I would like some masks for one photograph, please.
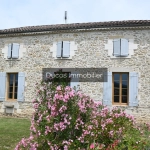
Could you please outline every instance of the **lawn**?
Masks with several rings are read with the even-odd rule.
[[[0,150],[13,150],[18,142],[24,137],[29,137],[30,132],[29,128],[30,130],[30,120],[28,119],[12,118],[0,118]]]

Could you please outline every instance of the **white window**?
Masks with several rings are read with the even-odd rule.
[[[68,41],[59,41],[57,44],[57,52],[56,57],[59,58],[69,58],[70,56],[70,42]]]
[[[106,79],[107,77],[107,82],[104,82],[103,87],[103,104],[108,106],[115,105],[123,105],[134,106],[138,106],[138,73],[136,72],[131,72],[127,73],[123,72],[108,72],[105,76]]]
[[[12,43],[8,45],[8,51],[7,55],[8,53],[7,58],[10,59],[12,58],[13,59],[18,59],[19,57],[19,51],[20,45],[17,43]]]
[[[111,58],[131,58],[132,55],[134,55],[134,50],[136,50],[138,45],[139,44],[134,44],[134,40],[133,39],[125,38],[117,38],[119,39],[113,38],[115,39],[108,39],[107,43],[105,45],[105,50],[109,51],[108,52],[108,56]]]
[[[76,42],[69,40],[71,41],[67,40],[60,40],[57,42],[53,42],[53,46],[50,48],[50,52],[52,52],[52,57],[56,59],[73,59],[71,58],[75,55],[75,51],[77,50],[77,44],[74,43]]]
[[[0,72],[0,84],[1,82],[0,87],[0,101],[6,101],[4,100],[8,101],[6,100],[13,101],[24,101],[24,96],[25,80],[25,73],[21,72],[17,73],[10,73]]]
[[[127,39],[114,39],[113,44],[113,56],[120,57],[127,57],[129,54],[129,43]]]
[[[12,59],[16,60],[20,60],[23,56],[23,53],[26,52],[26,48],[25,48],[23,43],[11,42],[8,43],[7,42],[3,48],[2,47],[2,52],[4,55],[4,59],[8,60]]]

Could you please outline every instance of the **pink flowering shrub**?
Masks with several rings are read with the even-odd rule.
[[[123,111],[116,108],[110,110],[106,107],[105,107],[100,103],[95,102],[89,97],[79,91],[75,91],[75,90],[68,86],[57,86],[51,83],[42,82],[42,84],[37,84],[37,97],[33,101],[35,111],[32,118],[30,127],[31,133],[29,139],[22,139],[18,144],[15,149],[16,150],[71,150],[104,149],[110,150],[120,148],[126,148],[127,144],[126,132],[130,132],[131,129],[136,131],[137,135],[141,132],[133,125],[135,124],[133,116],[128,115]],[[133,143],[129,144],[127,145],[131,146],[137,145],[133,139]],[[136,142],[141,138],[137,137]]]

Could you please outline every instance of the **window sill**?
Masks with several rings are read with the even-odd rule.
[[[8,105],[4,105],[5,107],[10,108],[14,108],[14,105],[10,105],[6,104]]]
[[[115,59],[127,59],[131,58],[131,55],[127,56],[116,56],[118,57],[111,55],[110,58]]]
[[[121,106],[126,107],[130,105],[126,104],[112,104],[112,106]]]
[[[72,58],[70,57],[68,58],[55,58],[55,60],[72,60]]]
[[[7,61],[20,61],[22,59],[4,59]]]
[[[8,99],[4,102],[17,102],[17,99]]]

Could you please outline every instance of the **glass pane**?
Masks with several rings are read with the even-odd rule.
[[[127,88],[127,85],[128,81],[122,81],[122,88]]]
[[[114,91],[114,95],[119,95],[119,88],[115,88]]]
[[[114,96],[114,102],[119,102],[119,96]]]
[[[9,80],[12,81],[13,81],[14,74],[10,74],[9,76]]]
[[[120,80],[120,74],[114,74],[114,80]]]
[[[13,93],[9,93],[9,97],[8,95],[9,99],[11,99],[13,98]]]
[[[15,81],[15,86],[18,86],[18,81]]]
[[[127,103],[127,96],[122,96],[122,103]]]
[[[18,74],[15,75],[15,80],[18,81]]]
[[[119,87],[119,81],[114,81],[114,87],[120,88]]]
[[[122,74],[122,80],[128,80],[128,74]]]
[[[13,87],[9,87],[9,93],[12,92],[13,92]]]
[[[11,81],[10,79],[9,84],[9,86],[13,86],[13,80]]]
[[[127,95],[127,89],[122,89],[122,95]]]
[[[18,87],[15,87],[15,91],[17,94],[17,91]]]
[[[17,93],[14,94],[14,99],[17,99]]]

